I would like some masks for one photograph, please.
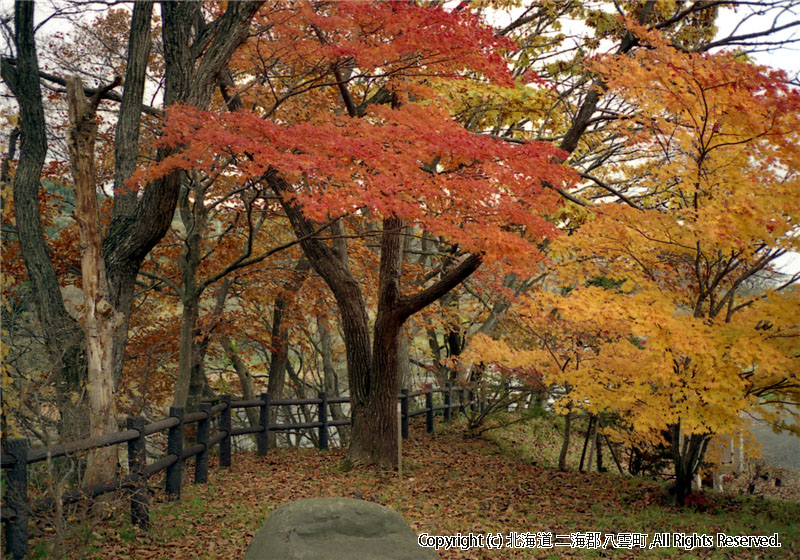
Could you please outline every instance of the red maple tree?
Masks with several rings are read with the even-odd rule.
[[[561,165],[563,153],[547,143],[510,144],[466,130],[451,118],[446,102],[435,89],[445,80],[478,81],[515,85],[498,52],[509,45],[467,12],[408,4],[347,2],[326,4],[299,3],[266,15],[269,30],[246,45],[237,63],[255,76],[267,55],[278,77],[265,88],[266,77],[254,78],[240,99],[250,110],[212,113],[183,105],[171,108],[161,142],[172,154],[139,176],[151,179],[179,168],[212,176],[223,174],[268,185],[289,219],[314,270],[325,280],[337,300],[344,332],[354,431],[349,455],[353,463],[392,466],[396,459],[397,338],[404,321],[460,284],[485,262],[527,267],[539,259],[537,245],[557,232],[547,217],[558,205],[558,196],[551,187],[562,187],[571,181],[571,173]],[[349,268],[343,238],[324,231],[344,216],[366,222],[379,241],[378,305],[374,321],[368,315],[362,288]],[[454,246],[451,256],[438,264],[437,279],[415,293],[404,293],[401,280],[404,236],[417,231],[443,236]]]

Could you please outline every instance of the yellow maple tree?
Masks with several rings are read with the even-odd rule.
[[[661,41],[655,33],[639,31],[639,40],[649,45],[631,57],[607,57],[594,63],[610,94],[635,108],[631,115],[614,123],[615,131],[640,153],[638,160],[604,168],[600,180],[617,181],[623,176],[637,177],[624,204],[615,201],[597,205],[595,216],[572,235],[557,240],[553,247],[559,284],[571,287],[561,293],[537,293],[517,312],[517,324],[536,336],[518,337],[514,345],[475,341],[474,351],[508,365],[533,364],[549,375],[549,382],[571,386],[562,404],[578,403],[591,412],[615,411],[639,441],[668,440],[675,469],[674,495],[680,499],[690,491],[690,481],[702,461],[711,436],[748,429],[750,413],[756,412],[777,427],[799,432],[795,405],[800,401],[798,295],[799,272],[780,270],[781,258],[800,249],[800,177],[797,173],[800,153],[800,94],[782,73],[753,65],[731,53],[710,55],[681,52]],[[541,333],[560,329],[560,361]],[[609,290],[587,284],[596,278],[625,280]],[[562,368],[567,350],[572,351],[572,367]]]

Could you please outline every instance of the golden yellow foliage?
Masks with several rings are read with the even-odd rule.
[[[539,370],[548,383],[571,388],[561,400],[594,412],[615,412],[640,440],[657,442],[666,426],[679,424],[683,434],[730,434],[747,427],[744,412],[759,408],[759,414],[778,423],[783,405],[800,401],[800,295],[793,285],[800,275],[780,274],[775,265],[786,252],[800,250],[800,92],[788,86],[785,75],[743,62],[730,54],[704,55],[680,53],[653,34],[641,33],[641,40],[651,44],[633,57],[607,57],[594,65],[612,93],[638,109],[634,115],[614,124],[614,131],[639,151],[641,159],[615,169],[641,178],[633,188],[637,204],[606,203],[572,235],[557,240],[553,246],[558,282],[569,287],[560,294],[546,291],[532,294],[514,317],[505,340],[473,339],[470,358]]]

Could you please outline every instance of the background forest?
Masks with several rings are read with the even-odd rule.
[[[571,420],[588,417],[633,472],[643,472],[654,456],[668,461],[674,497],[683,500],[703,465],[714,461],[713,439],[746,436],[752,416],[800,433],[800,325],[797,254],[800,244],[800,93],[796,76],[755,63],[754,53],[792,45],[800,17],[793,2],[641,0],[607,2],[485,0],[466,2],[64,2],[52,7],[26,2],[4,5],[2,16],[2,434],[47,444],[115,432],[126,414],[160,419],[169,405],[192,410],[221,394],[256,396],[350,395],[351,405],[332,407],[333,417],[353,419],[337,436],[353,465],[397,466],[397,391],[429,385],[468,388],[504,408],[561,415],[566,419],[561,467],[566,470]],[[93,452],[75,474],[86,484],[112,478],[120,460],[114,447]],[[476,413],[468,427],[476,435],[504,420]],[[70,21],[69,31],[45,33],[39,26],[46,17]],[[727,34],[717,28],[722,13],[743,22]]]

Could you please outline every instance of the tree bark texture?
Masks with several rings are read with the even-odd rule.
[[[20,162],[14,186],[17,223],[22,250],[54,371],[62,414],[70,438],[87,433],[68,418],[83,416],[74,409],[87,375],[85,356],[86,341],[80,326],[68,313],[62,301],[55,270],[49,258],[38,212],[39,180],[46,152],[45,129],[33,27],[33,2],[18,1],[15,5],[15,39],[18,57],[15,62],[4,59],[2,65],[3,78],[19,101],[22,127]],[[114,316],[111,350],[112,376],[114,387],[120,382],[136,279],[142,260],[168,229],[174,212],[181,176],[179,171],[145,186],[139,193],[126,186],[137,161],[141,106],[150,47],[150,30],[153,2],[141,1],[134,4],[128,50],[126,77],[115,141],[115,203],[111,222],[105,234],[102,247],[109,290],[107,298]],[[213,89],[237,46],[246,38],[250,20],[264,1],[231,2],[218,20],[206,25],[200,16],[201,2],[166,2],[162,4],[162,32],[165,56],[165,106],[181,101],[205,108],[210,102]],[[161,150],[156,158],[168,155]]]
[[[59,433],[66,438],[84,437],[88,435],[88,418],[84,410],[81,396],[86,379],[86,340],[78,323],[68,312],[64,304],[56,272],[49,255],[40,218],[38,205],[41,174],[47,151],[45,123],[33,26],[33,2],[17,1],[14,8],[15,38],[17,55],[16,64],[4,57],[1,66],[3,79],[19,103],[21,137],[19,162],[13,184],[16,224],[23,258],[31,285],[37,317],[43,331],[49,359],[54,375],[57,399],[61,414]]]
[[[165,107],[180,102],[204,108],[210,104],[212,92],[235,50],[247,36],[250,20],[264,1],[230,2],[220,18],[209,24],[202,22],[201,2],[161,2],[162,36],[165,60]],[[128,172],[124,162],[115,170],[115,200],[118,192],[121,197],[119,205],[115,203],[114,212],[104,240],[104,251],[113,307],[123,314],[124,324],[117,331],[114,338],[115,378],[119,383],[134,295],[136,277],[143,259],[168,230],[175,210],[183,173],[177,171],[144,186],[141,193],[131,193],[125,184]],[[138,81],[143,74],[145,65],[129,63],[128,70],[137,77],[127,76],[122,108],[129,107],[130,114],[123,122],[140,119],[142,88]],[[146,61],[144,43],[149,41],[143,30],[144,11],[153,9],[142,6],[142,14],[135,11],[132,27],[138,38],[135,44],[132,37],[129,56]],[[132,134],[118,135],[119,152],[138,153]],[[169,153],[160,149],[155,157],[162,159]],[[125,105],[127,95],[132,99]]]
[[[403,315],[399,305],[401,294],[400,286],[403,254],[402,222],[396,218],[387,218],[383,222],[379,275],[378,308],[374,328],[370,389],[370,397],[366,406],[352,412],[359,415],[360,429],[354,429],[350,451],[351,459],[357,463],[376,464],[389,467],[396,467],[397,431],[396,405],[400,387],[398,383],[399,376],[398,355],[400,330],[407,317]]]
[[[365,301],[360,286],[339,252],[312,235],[316,229],[298,207],[283,195],[291,188],[276,172],[266,174],[268,183],[278,197],[311,265],[333,292],[339,310],[346,350],[348,379],[350,390],[352,431],[349,458],[353,464],[372,464],[390,468],[396,467],[396,406],[398,395],[398,336],[405,321],[412,315],[446,294],[477,270],[481,263],[480,255],[470,255],[446,273],[433,285],[411,296],[401,294],[401,266],[403,255],[402,221],[394,217],[384,218],[379,272],[378,304],[372,345]]]
[[[682,432],[680,424],[673,424],[669,429],[671,441],[670,450],[674,467],[675,479],[669,491],[676,505],[683,505],[685,499],[691,492],[692,481],[704,458],[711,434],[693,434],[686,436]]]
[[[182,312],[179,345],[179,363],[173,401],[173,407],[186,408],[189,396],[196,355],[195,348],[196,327],[198,322],[201,291],[197,279],[197,274],[201,260],[202,240],[207,228],[207,211],[205,207],[205,188],[190,188],[188,179],[181,185],[178,205],[180,217],[186,232],[180,258],[180,267],[182,279],[182,291],[181,296]],[[192,406],[200,403],[193,401]],[[189,199],[193,196],[194,200]]]
[[[122,375],[129,323],[132,310],[134,287],[138,267],[117,258],[111,258],[113,245],[122,241],[123,237],[120,227],[124,218],[135,215],[137,206],[137,189],[126,184],[136,168],[139,154],[139,138],[141,119],[141,104],[143,99],[147,67],[151,46],[151,23],[153,1],[140,1],[134,3],[128,47],[125,81],[117,124],[114,148],[115,161],[114,192],[112,219],[104,239],[104,256],[111,289],[111,300],[116,312],[121,314],[121,319],[114,332],[112,351],[114,367],[113,378],[117,387]]]
[[[401,329],[398,340],[398,354],[397,358],[398,376],[398,384],[399,388],[409,388],[412,382],[410,346],[413,335],[410,331],[410,323],[406,323]]]
[[[82,284],[84,298],[81,322],[87,340],[87,377],[86,392],[89,402],[90,437],[97,437],[117,430],[114,390],[112,344],[114,330],[121,318],[109,301],[109,294],[102,251],[101,225],[97,192],[94,148],[97,130],[95,112],[100,99],[98,94],[90,103],[85,99],[81,79],[74,77],[67,80],[67,98],[70,123],[67,140],[76,195],[75,219],[78,223],[80,235]],[[117,446],[109,446],[89,452],[84,484],[93,485],[114,479],[117,465]]]

